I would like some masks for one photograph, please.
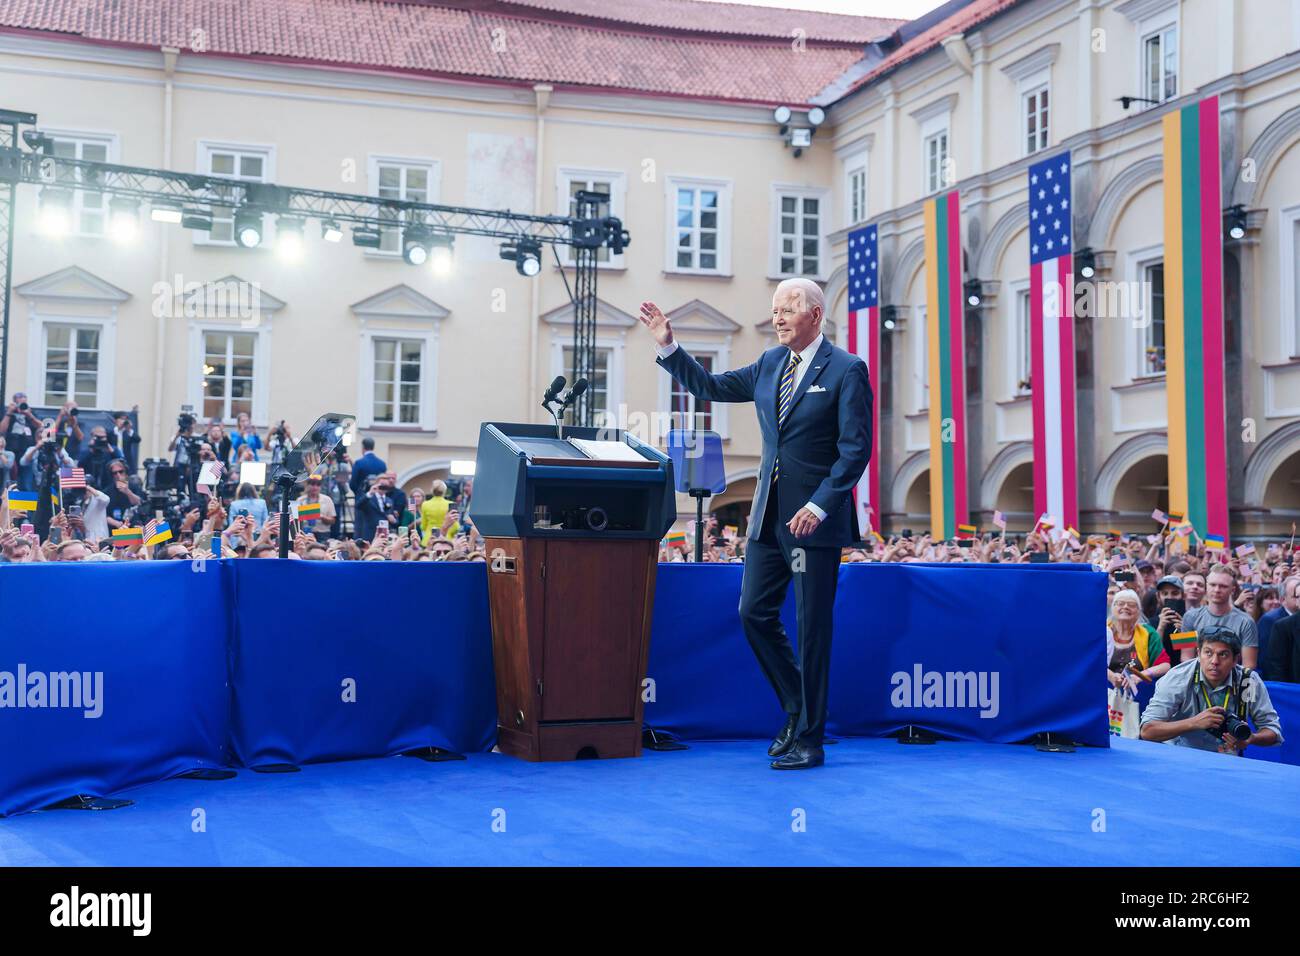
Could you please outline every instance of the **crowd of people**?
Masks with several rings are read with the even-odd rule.
[[[170,461],[140,463],[134,413],[113,413],[107,423],[85,427],[75,402],[67,402],[54,417],[38,418],[23,392],[17,392],[0,420],[0,473],[5,495],[0,514],[0,562],[162,560],[278,556],[281,519],[279,493],[267,476],[294,446],[292,431],[283,420],[262,434],[242,412],[231,433],[215,418],[202,426],[189,411],[183,412],[168,447]],[[485,561],[483,542],[467,515],[473,480],[433,481],[430,487],[403,491],[367,435],[354,462],[345,447],[337,448],[305,481],[289,509],[290,557],[309,560]]]

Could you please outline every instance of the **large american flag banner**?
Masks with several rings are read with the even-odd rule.
[[[862,358],[867,364],[871,387],[877,391],[880,387],[880,338],[879,261],[877,228],[873,225],[863,227],[850,233],[848,239],[848,284],[847,351]],[[859,534],[865,537],[868,529],[879,530],[881,509],[879,474],[880,402],[877,398],[872,404],[872,449],[868,467],[857,483],[854,494]]]
[[[1029,203],[1031,384],[1033,427],[1033,473],[1035,513],[1059,516],[1063,528],[1078,526],[1077,479],[1075,351],[1072,308],[1073,300],[1070,153],[1066,152],[1031,165],[1028,171]]]

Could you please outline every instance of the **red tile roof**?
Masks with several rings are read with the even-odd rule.
[[[63,34],[95,42],[151,48],[167,45],[190,51],[199,30],[208,53],[521,84],[548,82],[559,88],[584,88],[772,104],[802,105],[861,58],[864,38],[889,34],[899,21],[675,0],[249,0],[0,0],[0,28]],[[800,50],[793,49],[791,30],[804,29],[809,42]],[[493,50],[496,35],[504,37],[504,50]]]
[[[830,41],[838,45],[865,44],[885,37],[905,21],[871,16],[857,16],[696,0],[503,0],[493,6],[524,8],[569,14],[636,26],[738,36],[759,36],[790,41],[794,29],[802,30],[806,39]]]
[[[974,1],[910,40],[888,55],[886,59],[852,84],[845,96],[871,83],[885,74],[918,57],[940,47],[942,40],[949,36],[964,33],[1025,0],[974,0]]]

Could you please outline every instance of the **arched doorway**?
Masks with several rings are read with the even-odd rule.
[[[994,506],[996,510],[1001,511],[1006,519],[1010,531],[1028,531],[1033,525],[1036,519],[1034,513],[1033,465],[1032,461],[1013,466],[996,493]]]
[[[1139,459],[1131,464],[1122,474],[1115,488],[1111,509],[1124,519],[1148,519],[1153,509],[1168,510],[1168,472],[1167,455],[1156,454]]]
[[[930,528],[930,480],[928,466],[916,476],[907,489],[904,500],[904,514],[898,524],[900,534],[905,529],[910,529],[919,535]]]
[[[1267,481],[1261,503],[1275,517],[1280,516],[1292,521],[1300,510],[1300,451],[1296,451],[1279,463]]]

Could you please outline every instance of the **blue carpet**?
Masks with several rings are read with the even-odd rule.
[[[405,757],[307,766],[298,774],[264,775],[244,771],[229,781],[170,780],[127,792],[136,805],[111,812],[47,811],[0,819],[0,866],[37,865],[840,865],[1204,865],[1206,844],[1233,846],[1233,857],[1259,865],[1300,864],[1300,767],[1229,758],[1146,742],[1118,741],[1112,749],[1082,749],[1070,755],[1040,753],[1028,746],[951,742],[908,748],[886,739],[851,739],[827,748],[827,767],[795,774],[768,770],[762,741],[698,743],[683,753],[647,753],[642,759],[531,764],[497,754],[472,754],[466,762],[430,763]],[[205,811],[207,832],[191,832],[194,809]],[[1186,829],[1173,833],[1168,823],[1180,809]],[[505,832],[493,832],[494,811],[504,810]],[[1105,812],[1105,832],[1093,832],[1096,809]],[[1218,808],[1212,815],[1196,809],[1206,799]],[[793,830],[801,810],[806,832]]]

